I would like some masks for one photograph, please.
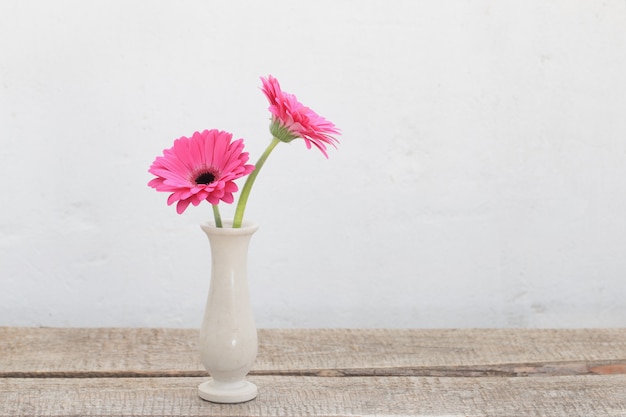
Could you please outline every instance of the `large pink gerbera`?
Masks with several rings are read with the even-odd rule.
[[[305,141],[307,148],[311,149],[311,144],[315,145],[327,158],[326,143],[336,147],[338,140],[330,135],[341,133],[334,124],[320,116],[311,109],[300,103],[294,95],[283,92],[277,79],[270,75],[266,78],[262,77],[263,90],[270,103],[269,110],[272,114],[271,133],[278,139],[284,142],[289,142],[297,138],[301,138]]]
[[[196,206],[205,200],[212,204],[218,204],[220,200],[231,204],[234,200],[233,193],[239,189],[233,181],[254,171],[254,166],[245,163],[249,160],[248,152],[243,152],[244,145],[242,138],[231,143],[232,133],[216,130],[206,130],[201,133],[195,132],[191,138],[182,137],[174,141],[173,147],[163,151],[163,156],[157,157],[148,171],[156,176],[147,184],[158,191],[171,192],[167,202],[169,206],[177,201],[176,209],[179,214],[183,213],[190,204]]]

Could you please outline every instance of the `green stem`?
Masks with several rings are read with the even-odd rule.
[[[223,227],[221,217],[218,206],[217,204],[213,205],[212,205],[215,222],[215,224],[217,228],[221,228]]]
[[[247,178],[242,189],[236,209],[233,222],[233,228],[240,228],[242,223],[245,209],[250,192],[258,174],[271,152],[280,142],[280,140],[274,137],[257,162],[254,169]]]

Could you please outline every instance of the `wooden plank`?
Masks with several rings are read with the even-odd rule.
[[[0,329],[0,376],[32,377],[63,376],[115,376],[119,374],[130,376],[139,376],[150,374],[154,376],[197,375],[203,368],[198,362],[197,331],[182,329],[160,329],[76,328],[16,328],[6,327]]]
[[[259,333],[259,353],[253,374],[264,375],[268,374],[334,376],[349,375],[448,375],[453,376],[502,375],[507,376],[545,374],[549,375],[626,373],[626,329],[549,330],[535,329],[392,330],[284,329],[261,329]],[[198,360],[197,331],[188,329],[46,328],[20,328],[0,327],[0,377],[48,377],[71,376],[75,377],[140,376],[203,376],[205,372]]]
[[[380,329],[374,330],[354,329],[292,330],[274,330],[266,345],[261,344],[263,366],[254,370],[272,369],[275,374],[284,369],[286,373],[309,370],[311,375],[355,376],[359,375],[438,376],[518,375],[522,376],[537,374],[557,375],[599,373],[610,370],[617,374],[626,367],[626,329],[549,330],[535,329]]]
[[[259,376],[248,378],[259,386],[259,397],[247,403],[234,405],[221,405],[204,402],[197,396],[196,387],[204,378],[98,378],[90,379],[0,378],[0,416],[32,416],[36,415],[57,416],[87,415],[128,416],[301,416],[408,415],[417,416],[578,417],[626,416],[626,375],[538,378],[502,378],[372,377],[334,378]]]

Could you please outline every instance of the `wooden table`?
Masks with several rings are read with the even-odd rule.
[[[564,416],[626,416],[626,329],[562,330],[501,329],[491,330],[259,330],[259,358],[248,379],[259,385],[259,396],[254,401],[235,405],[222,405],[205,402],[197,396],[197,385],[208,377],[197,359],[197,331],[182,329],[116,329],[20,328],[0,327],[0,416],[74,416],[93,415],[138,416],[304,416],[401,415],[424,416]]]

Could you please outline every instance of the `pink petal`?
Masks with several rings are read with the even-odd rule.
[[[189,206],[190,202],[189,200],[180,200],[177,204],[176,209],[178,214],[182,214],[186,209]]]

